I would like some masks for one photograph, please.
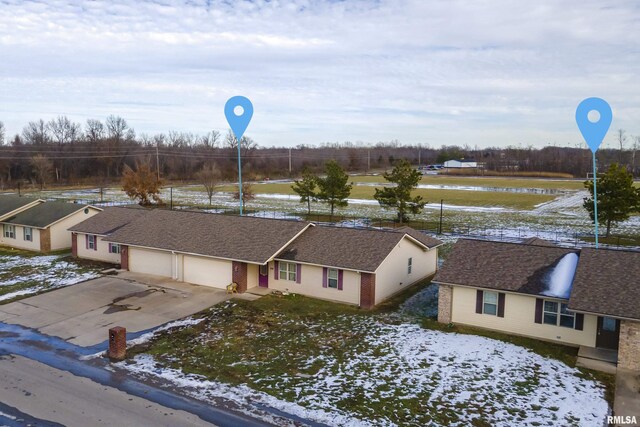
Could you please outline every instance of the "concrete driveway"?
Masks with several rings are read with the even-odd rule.
[[[128,272],[117,276],[106,276],[8,304],[0,306],[0,321],[7,323],[16,324],[36,329],[45,334],[59,337],[81,346],[92,346],[106,341],[108,337],[108,329],[115,326],[123,326],[130,332],[143,331],[193,314],[226,300],[231,296],[223,290],[188,284],[151,276],[133,274]]]

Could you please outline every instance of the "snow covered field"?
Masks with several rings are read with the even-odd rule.
[[[26,296],[40,292],[44,290],[62,287],[74,284],[97,277],[98,275],[96,270],[65,260],[63,255],[40,255],[28,256],[0,253],[0,302],[7,301],[20,296]]]
[[[286,424],[264,411],[265,407],[279,410],[310,420],[337,426],[451,425],[538,426],[584,426],[601,425],[609,411],[602,385],[585,377],[581,372],[557,360],[544,357],[518,346],[489,338],[430,330],[395,315],[341,315],[307,321],[301,326],[299,320],[268,311],[269,329],[254,330],[249,327],[242,334],[259,340],[271,335],[276,343],[280,333],[282,345],[263,359],[240,353],[226,369],[247,373],[247,383],[231,384],[210,379],[202,375],[186,374],[180,368],[181,355],[165,354],[159,359],[144,353],[117,366],[141,377],[163,378],[192,396],[206,401],[229,400],[246,412],[278,424]],[[192,337],[193,358],[208,350],[215,359],[218,350],[230,344],[225,332],[210,324],[194,336],[193,330],[185,336]],[[232,317],[237,303],[229,302],[213,309],[215,319]],[[437,295],[428,286],[420,301],[432,300]],[[310,340],[318,341],[318,351],[307,353]],[[289,332],[293,326],[297,335],[293,338]]]

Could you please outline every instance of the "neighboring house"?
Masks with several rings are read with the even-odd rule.
[[[2,234],[0,238],[0,244],[16,248],[34,251],[45,252],[71,248],[72,244],[71,234],[68,228],[98,213],[100,209],[94,207],[70,203],[52,201],[35,204],[10,216],[5,216],[0,221],[2,228]]]
[[[446,161],[443,163],[443,167],[451,169],[452,168],[476,168],[478,167],[478,163],[476,161],[472,160],[466,160],[462,159],[464,160],[452,160]]]
[[[551,246],[546,242],[534,241],[524,244],[461,239],[457,242],[432,282],[439,284],[438,321],[445,323],[460,323],[577,346],[618,350],[618,366],[633,369],[640,369],[640,252],[584,249],[570,249]],[[634,333],[620,334],[621,327]]]
[[[18,213],[44,202],[44,200],[25,197],[10,194],[6,195],[2,194],[0,197],[0,221],[15,215]]]
[[[118,245],[121,268],[136,272],[162,276],[181,281],[224,289],[232,282],[237,282],[239,293],[251,288],[260,287],[291,292],[329,300],[370,307],[435,272],[437,264],[437,248],[441,242],[409,228],[390,231],[325,227],[306,222],[232,216],[186,211],[148,210],[142,214],[128,208],[109,208],[100,214],[72,228],[78,242],[77,256],[118,263],[114,254],[102,253],[99,249],[80,250],[82,240],[94,235],[99,246]]]

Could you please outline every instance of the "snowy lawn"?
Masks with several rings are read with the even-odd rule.
[[[105,266],[83,261],[79,263],[72,259],[67,253],[63,254],[39,255],[25,252],[0,249],[0,304],[29,296],[44,291],[78,283],[98,276],[98,271]]]
[[[191,326],[164,331],[133,351],[134,357],[118,365],[140,375],[159,376],[171,381],[195,396],[206,400],[225,398],[248,405],[260,404],[331,425],[498,425],[502,426],[523,425],[600,425],[609,411],[604,386],[590,376],[556,359],[543,356],[564,347],[538,342],[529,349],[496,339],[427,328],[442,328],[429,319],[418,325],[402,309],[398,312],[365,312],[354,308],[293,295],[284,297],[268,296],[252,302],[232,300],[203,313],[204,320]],[[434,295],[432,287],[427,286],[413,298],[427,300]],[[575,355],[568,354],[563,360],[575,360]],[[546,352],[543,346],[554,346]]]

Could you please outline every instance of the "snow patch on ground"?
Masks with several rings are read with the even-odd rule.
[[[581,378],[581,372],[556,360],[543,357],[519,346],[483,337],[429,330],[410,323],[389,324],[367,318],[345,317],[341,322],[348,322],[349,328],[366,332],[366,340],[345,358],[336,359],[329,349],[305,361],[291,371],[308,372],[311,366],[318,367],[312,375],[281,374],[261,378],[267,384],[272,384],[273,395],[254,390],[245,385],[231,386],[160,365],[150,355],[137,355],[131,363],[121,362],[117,366],[138,375],[159,377],[170,382],[198,399],[209,400],[221,397],[243,405],[265,405],[310,420],[336,426],[376,425],[387,426],[399,425],[402,419],[420,423],[440,413],[455,413],[455,420],[449,425],[466,426],[481,417],[493,426],[534,425],[600,425],[610,411],[604,396],[604,387],[593,381]],[[399,408],[398,402],[411,401],[420,407],[419,412],[409,412],[405,407],[393,416],[381,416],[368,406],[359,414],[342,409],[340,401],[364,399],[372,405]],[[296,396],[293,402],[277,398],[279,390],[293,390]]]
[[[253,416],[257,416],[268,422],[279,424],[277,419],[260,410],[258,406],[263,405],[304,418],[326,423],[330,425],[353,427],[372,425],[370,423],[350,417],[317,409],[309,409],[294,403],[278,399],[268,394],[256,391],[245,385],[234,386],[214,381],[207,380],[202,375],[186,374],[179,370],[162,366],[156,363],[155,359],[149,355],[143,354],[135,356],[133,363],[121,362],[114,365],[140,376],[156,376],[168,381],[181,388],[192,397],[205,401],[215,400],[221,398],[235,403],[244,408],[243,412]]]
[[[98,277],[98,272],[88,271],[74,263],[62,260],[62,256],[56,255],[29,256],[9,255],[0,255],[0,302],[20,296],[32,294],[45,290],[58,288],[71,285]]]

